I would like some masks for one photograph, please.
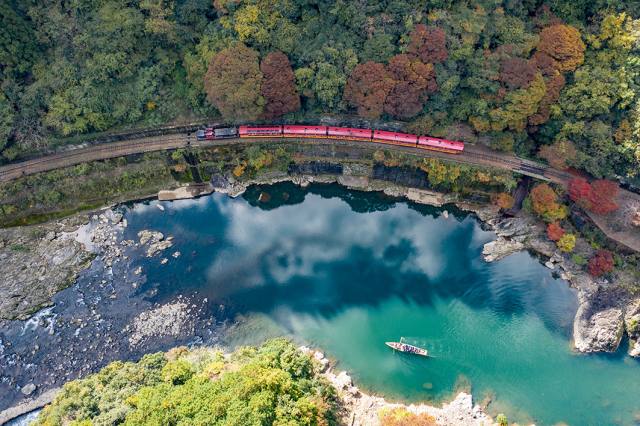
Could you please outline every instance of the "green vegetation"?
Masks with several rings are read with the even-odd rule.
[[[106,0],[95,2],[8,0],[0,6],[0,151],[3,160],[49,145],[65,137],[129,126],[149,125],[197,116],[230,121],[278,119],[287,113],[292,120],[327,112],[404,121],[407,130],[485,144],[494,148],[545,159],[557,167],[575,166],[599,177],[635,177],[640,167],[639,88],[640,78],[639,7],[637,2],[545,0],[526,1],[472,0],[461,2],[430,0],[348,2],[340,0],[312,2],[296,0],[183,0],[175,2]]]
[[[323,379],[316,374],[311,356],[299,352],[288,340],[276,339],[267,342],[259,348],[243,346],[228,357],[220,352],[205,348],[189,350],[183,347],[173,349],[165,354],[159,353],[144,356],[139,362],[113,362],[96,374],[66,384],[53,403],[43,410],[34,425],[145,425],[149,424],[220,425],[327,425],[336,424],[337,401],[333,388]]]

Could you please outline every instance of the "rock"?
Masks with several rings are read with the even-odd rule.
[[[163,258],[160,262],[163,266],[164,264],[168,263],[168,259],[167,258]]]
[[[178,301],[169,303],[139,314],[128,326],[131,331],[129,335],[129,346],[135,347],[150,338],[167,337],[178,337],[182,335],[192,328],[195,320],[187,314],[188,305],[182,301]],[[125,327],[124,333],[128,329]]]
[[[524,246],[521,242],[510,240],[500,237],[497,239],[485,244],[482,253],[485,261],[490,262],[499,260],[513,253],[523,250]]]
[[[551,261],[547,261],[546,263],[545,261],[545,266],[550,269],[553,270],[555,269],[555,264]]]
[[[149,242],[156,242],[161,240],[164,239],[164,235],[160,232],[156,231],[144,230],[138,232],[138,236],[140,245],[144,245],[148,243]]]
[[[37,388],[35,384],[31,383],[29,383],[21,388],[22,395],[23,394],[27,396],[31,395],[36,389]]]
[[[172,256],[174,258],[178,258],[181,254],[181,252],[179,251],[177,251],[173,253]]]
[[[624,320],[625,328],[630,340],[629,351],[629,355],[635,357],[640,357],[640,299],[631,302],[627,305]]]
[[[335,379],[333,382],[334,386],[339,390],[345,390],[352,386],[352,380],[350,376],[344,371],[341,371],[336,377],[335,375]]]
[[[581,352],[591,352],[602,351],[611,352],[616,351],[620,343],[623,333],[623,314],[621,309],[614,307],[608,309],[592,311],[591,303],[586,303],[579,306],[574,323],[574,336],[575,348]]]

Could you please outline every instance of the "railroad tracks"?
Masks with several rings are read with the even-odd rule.
[[[100,143],[3,166],[0,167],[0,182],[7,182],[25,176],[80,164],[86,162],[102,160],[130,155],[195,146],[213,146],[252,142],[252,139],[243,140],[239,139],[225,139],[218,141],[198,141],[191,133],[191,128],[183,127],[184,133],[174,133],[177,128],[172,129],[168,134],[163,134],[113,142]],[[470,146],[460,155],[445,154],[407,147],[399,147],[391,145],[384,145],[384,149],[399,150],[405,152],[450,159],[457,162],[496,167],[509,170],[537,178],[562,184],[566,184],[569,178],[566,174],[537,163],[512,156],[489,153],[476,147]],[[329,140],[338,143],[344,143],[344,140],[319,139],[306,139],[304,143],[325,143]],[[383,145],[373,142],[353,142],[348,144],[353,146],[365,144],[371,147]],[[282,142],[281,138],[255,140],[259,142]]]

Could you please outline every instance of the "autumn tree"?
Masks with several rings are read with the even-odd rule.
[[[513,57],[511,58],[507,58],[501,61],[499,78],[501,82],[505,84],[510,90],[528,87],[535,77],[538,70],[534,64],[522,58]]]
[[[513,197],[509,194],[504,192],[501,192],[496,195],[494,199],[494,203],[500,208],[504,210],[510,209],[514,205],[514,201]]]
[[[591,211],[598,214],[607,214],[618,209],[618,205],[615,200],[619,190],[618,184],[612,181],[602,179],[594,181],[591,185],[591,192],[590,197]]]
[[[419,24],[414,29],[410,35],[410,41],[407,52],[418,57],[423,63],[439,63],[445,61],[448,57],[448,53],[446,45],[446,34],[441,28]]]
[[[618,186],[615,182],[607,180],[597,180],[590,184],[583,178],[574,178],[569,183],[569,187],[568,192],[571,199],[583,208],[598,214],[607,214],[616,210],[618,206],[615,200],[619,190]]]
[[[568,163],[576,158],[577,152],[574,145],[571,141],[561,140],[549,145],[543,145],[539,151],[538,156],[544,159],[553,167],[562,170],[568,169]]]
[[[550,222],[566,217],[567,212],[566,207],[559,203],[558,204],[557,195],[551,187],[545,183],[541,183],[534,187],[531,192],[530,195],[531,206],[534,212],[539,215],[545,220]]]
[[[401,54],[393,57],[390,61],[387,67],[388,71],[394,82],[394,84],[386,99],[384,106],[384,111],[393,116],[406,119],[414,116],[420,112],[428,98],[428,93],[437,91],[437,84],[435,80],[435,72],[432,64],[427,64],[416,58],[406,54]]]
[[[614,261],[613,256],[611,252],[607,250],[602,249],[597,251],[593,257],[589,260],[588,265],[588,270],[591,275],[595,277],[599,277],[607,273],[612,271],[614,267]]]
[[[355,67],[348,80],[345,88],[344,99],[352,106],[356,107],[359,115],[368,118],[379,118],[383,111],[385,100],[394,83],[389,73],[383,64],[370,61],[363,64],[360,64]]]
[[[234,44],[213,56],[204,79],[205,90],[209,101],[220,111],[224,118],[232,121],[253,120],[259,117],[263,110],[265,101],[261,94],[261,88],[263,77],[258,64],[258,53],[241,43]]]
[[[546,233],[548,238],[553,241],[559,241],[565,233],[564,229],[556,222],[552,222],[547,225]]]
[[[263,75],[263,80],[260,93],[264,97],[265,103],[263,116],[268,119],[280,116],[300,109],[300,98],[296,88],[295,77],[287,56],[281,52],[271,52],[262,61],[260,65],[260,69]]]
[[[563,252],[568,253],[573,251],[575,247],[576,241],[576,237],[574,234],[566,233],[556,242],[557,247]]]
[[[537,50],[547,55],[556,61],[556,67],[560,72],[573,71],[584,62],[584,57],[585,45],[581,38],[580,32],[575,28],[571,26],[562,24],[557,24],[543,29],[540,34],[540,40],[537,47]]]

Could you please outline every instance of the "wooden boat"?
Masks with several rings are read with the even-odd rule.
[[[409,353],[422,356],[428,356],[428,350],[409,344],[403,343],[401,338],[401,342],[385,342],[385,344],[395,350],[402,352]]]

